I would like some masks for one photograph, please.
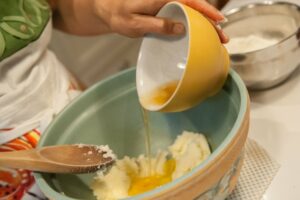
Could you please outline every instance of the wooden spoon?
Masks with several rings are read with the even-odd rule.
[[[114,163],[115,158],[111,153],[109,149],[104,148],[104,150],[101,146],[91,145],[84,145],[81,144],[77,145],[71,145],[49,146],[37,149],[7,152],[0,152],[0,166],[14,168],[25,169],[33,171],[41,172],[58,173],[85,173],[94,172],[102,169],[108,167]]]

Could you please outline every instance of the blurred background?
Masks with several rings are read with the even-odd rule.
[[[54,30],[52,40],[49,47],[54,51],[61,62],[86,86],[90,86],[104,78],[117,72],[135,66],[140,45],[142,39],[133,39],[114,34],[89,37],[80,37],[67,34]],[[227,0],[209,0],[209,2],[220,9],[229,1]]]

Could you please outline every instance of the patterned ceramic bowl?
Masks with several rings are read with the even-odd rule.
[[[181,134],[183,130],[201,132],[205,134],[211,147],[212,153],[208,159],[183,176],[167,184],[148,192],[128,198],[128,200],[149,199],[155,200],[162,199],[182,200],[195,199],[225,199],[235,186],[242,163],[242,150],[248,133],[249,109],[248,94],[244,84],[236,73],[231,70],[223,89],[216,95],[207,99],[199,105],[187,111],[176,113],[170,113],[150,112],[153,150],[165,148],[173,142],[177,135]],[[97,84],[86,91],[66,108],[53,122],[41,138],[39,145],[43,146],[70,143],[108,144],[121,159],[125,155],[136,156],[145,152],[144,145],[143,124],[141,110],[136,91],[135,76],[135,70],[131,69]],[[89,186],[94,174],[82,175],[42,174],[35,174],[37,182],[41,189],[50,199],[61,200],[88,199],[95,199]]]

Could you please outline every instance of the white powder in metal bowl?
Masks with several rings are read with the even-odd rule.
[[[265,48],[275,44],[279,42],[279,40],[275,38],[265,38],[261,36],[257,35],[248,35],[250,36],[238,37],[234,37],[230,39],[229,44],[228,42],[225,46],[229,52],[231,54],[244,53],[253,51]]]

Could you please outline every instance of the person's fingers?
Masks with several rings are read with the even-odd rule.
[[[144,15],[134,15],[131,20],[127,23],[128,29],[129,30],[128,35],[131,37],[137,37],[142,36],[148,33],[155,33],[165,35],[179,35],[184,33],[185,29],[184,25],[179,22],[175,22],[168,19],[155,17]]]
[[[219,22],[224,20],[224,17],[222,13],[217,9],[213,6],[204,0],[175,0],[184,4],[200,12],[206,16],[214,21]],[[130,9],[133,13],[137,14],[156,15],[159,10],[166,4],[169,2],[174,1],[174,0],[148,0],[147,5],[146,7],[143,1],[138,0],[134,5],[133,3]]]
[[[221,42],[223,43],[227,43],[229,40],[229,38],[221,28],[221,26],[219,25],[220,24],[210,19],[207,20],[214,26],[214,27],[219,36]]]
[[[122,34],[132,37],[137,37],[142,36],[147,33],[155,33],[167,35],[175,35],[183,33],[185,31],[184,26],[180,23],[171,21],[170,19],[164,19],[151,16],[157,14],[161,7],[173,0],[149,0],[146,7],[143,1],[138,0],[133,4],[131,4],[130,9],[131,13],[135,13],[135,15],[125,22],[123,22],[126,28],[118,31]],[[224,21],[224,16],[217,9],[208,3],[204,0],[175,0],[191,7],[204,14],[211,22],[215,27],[219,35],[221,42],[225,43],[229,40],[225,33],[221,29],[216,27],[217,22]]]
[[[214,25],[217,32],[219,36],[222,43],[228,43],[229,42],[229,38],[225,33],[219,26],[220,25]]]
[[[185,4],[202,13],[214,21],[219,22],[224,20],[224,17],[222,13],[210,4],[204,0],[179,0],[179,2],[181,2]]]
[[[175,0],[184,4],[204,14],[204,15],[217,22],[225,20],[223,14],[210,4],[204,0]],[[156,15],[161,8],[166,4],[169,2],[174,1],[174,0],[148,0],[147,5],[146,7],[144,2],[139,0],[134,4],[133,4],[131,8],[132,12],[136,13],[137,14],[141,14]]]
[[[185,28],[183,24],[169,20],[169,19],[154,17],[142,15],[135,15],[132,19],[127,22],[126,21],[127,30],[129,31],[124,30],[126,35],[130,37],[139,37],[144,35],[148,33],[154,33],[166,35],[179,35],[184,33],[185,32]],[[222,43],[227,43],[229,40],[228,36],[227,36],[221,28],[212,21],[210,20],[213,25],[215,28],[219,36]]]
[[[130,9],[133,13],[138,14],[152,15],[152,16],[156,15],[161,8],[166,4],[169,2],[173,1],[175,0],[147,0],[147,4],[145,6],[145,2],[140,0],[136,0],[138,1],[134,4],[132,4]]]

